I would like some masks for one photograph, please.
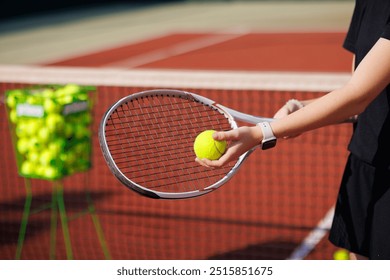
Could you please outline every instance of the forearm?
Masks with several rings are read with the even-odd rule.
[[[276,113],[281,117],[271,122],[271,128],[274,134],[278,138],[285,138],[296,135],[325,126],[341,122],[363,111],[368,105],[390,82],[390,41],[386,39],[380,39],[377,44],[373,49],[359,65],[348,84],[317,99],[303,101],[304,106],[297,110],[290,114],[280,111]],[[226,152],[219,160],[212,161],[206,159],[196,160],[201,164],[208,167],[219,167],[224,165],[232,160],[236,159],[245,152],[255,147],[261,143],[263,139],[262,130],[257,126],[242,127],[228,131],[223,131],[213,134],[214,140],[226,140],[230,141],[229,147]]]
[[[342,88],[316,99],[303,101],[305,106],[301,109],[281,119],[277,120],[272,123],[272,128],[276,137],[279,138],[286,138],[293,135],[298,135],[311,130],[325,126],[342,122],[350,117],[360,113],[360,107],[356,101],[356,105],[349,99],[345,93],[345,91],[349,91],[353,89]]]
[[[276,137],[283,138],[301,133],[328,125],[339,123],[353,116],[361,113],[369,104],[390,82],[390,41],[385,39],[380,39],[359,66],[353,74],[350,82],[343,87],[314,100],[303,101],[305,106],[301,109],[287,116],[272,123],[272,128]]]
[[[302,105],[306,106],[313,102],[317,100],[319,98],[316,98],[314,99],[301,100],[299,101],[303,104]]]

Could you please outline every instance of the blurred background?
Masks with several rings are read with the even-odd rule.
[[[0,15],[0,176],[0,259],[257,259],[332,259],[337,249],[326,240],[333,213],[333,208],[346,156],[351,127],[346,124],[324,128],[281,143],[271,151],[254,153],[234,178],[220,189],[204,197],[178,201],[160,201],[141,197],[122,186],[109,171],[102,156],[97,138],[98,127],[102,116],[109,106],[121,97],[146,89],[163,88],[185,89],[208,97],[227,106],[256,115],[270,116],[290,98],[305,99],[314,98],[340,86],[349,78],[352,57],[342,46],[355,1],[286,1],[195,1],[92,1],[14,1],[1,4]],[[44,108],[42,118],[18,121],[21,116],[13,113],[18,104],[40,105]],[[69,105],[88,100],[88,110],[69,117],[45,104]],[[44,160],[51,142],[39,143],[35,139],[49,127],[53,127],[48,137],[62,143],[50,160]],[[53,178],[30,176],[25,171],[39,172],[38,164],[60,169],[63,175]],[[88,157],[78,172],[66,165],[75,152],[78,158]],[[49,115],[53,112],[60,116],[54,124]],[[58,86],[52,93],[42,93],[54,84]],[[24,161],[31,161],[30,168],[21,169]],[[66,87],[70,97],[56,89]],[[76,151],[79,143],[87,154]],[[25,138],[25,145],[19,145],[21,137]],[[35,102],[31,96],[40,97]],[[23,94],[14,90],[23,89]]]

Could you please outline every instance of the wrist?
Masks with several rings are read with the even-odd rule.
[[[256,147],[257,146],[259,142],[260,143],[263,139],[263,135],[261,130],[257,124],[256,126],[252,126],[251,128],[252,132],[252,137],[255,142]]]
[[[263,151],[264,150],[272,148],[276,146],[277,139],[274,134],[271,126],[269,122],[260,122],[262,123],[258,123],[257,125],[260,129],[262,136],[261,145],[260,145]]]

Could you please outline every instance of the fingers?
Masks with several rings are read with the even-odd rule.
[[[237,130],[232,130],[228,131],[219,131],[214,133],[213,136],[214,140],[222,141],[223,140],[227,141],[230,140],[237,140],[239,136]]]
[[[232,142],[231,145],[227,150],[223,156],[217,160],[210,160],[206,158],[196,158],[195,161],[199,164],[207,168],[218,168],[224,166],[227,162],[231,161],[233,157],[232,153],[235,149],[231,149],[236,145]],[[239,138],[239,134],[237,130],[231,130],[229,131],[219,131],[214,133],[213,136],[214,139],[220,141],[234,141],[238,139]]]
[[[287,106],[284,106],[276,112],[274,116],[275,119],[280,119],[284,117],[285,117],[290,114],[289,110],[288,110]]]
[[[210,160],[205,158],[201,159],[197,158],[194,160],[199,164],[207,168],[219,168],[225,165],[225,160],[221,157],[220,159],[216,160]]]
[[[274,116],[275,119],[280,119],[304,107],[304,105],[302,102],[295,99],[291,99],[287,101],[285,105],[278,110]]]
[[[222,140],[229,141],[229,146],[225,153],[217,160],[212,161],[207,159],[196,159],[196,161],[203,166],[211,168],[217,167],[221,167],[234,160],[236,160],[243,154],[253,148],[257,146],[260,141],[261,137],[261,130],[256,126],[249,127],[245,126],[233,130],[220,132],[215,132],[212,137],[216,140]]]
[[[238,144],[236,143],[232,143],[225,153],[217,160],[210,160],[206,158],[201,159],[197,158],[194,160],[198,163],[203,166],[207,168],[218,168],[222,167],[228,163],[229,162],[235,160],[237,160],[241,154],[245,152],[246,151],[241,151]]]
[[[203,159],[196,158],[195,161],[202,166],[210,169],[214,168],[212,161],[205,158]]]
[[[195,158],[195,161],[202,166],[206,167],[207,168],[212,168],[212,167],[208,165],[206,161],[208,159],[203,159]]]

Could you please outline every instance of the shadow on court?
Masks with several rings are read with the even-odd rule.
[[[25,201],[23,197],[16,200],[0,203],[0,213],[8,213],[0,218],[0,246],[14,244],[16,244],[18,239],[18,233],[20,228],[22,215]],[[32,239],[37,236],[38,238],[42,232],[50,231],[51,195],[50,193],[46,193],[33,196],[30,214],[28,222],[27,233],[25,239]],[[88,213],[88,208],[87,193],[85,192],[70,191],[64,194],[64,198],[68,215],[68,221],[71,222],[74,220],[85,217]],[[108,198],[112,195],[107,192],[90,192],[89,195],[91,196],[94,203],[95,203]],[[5,258],[0,252],[0,260]]]

